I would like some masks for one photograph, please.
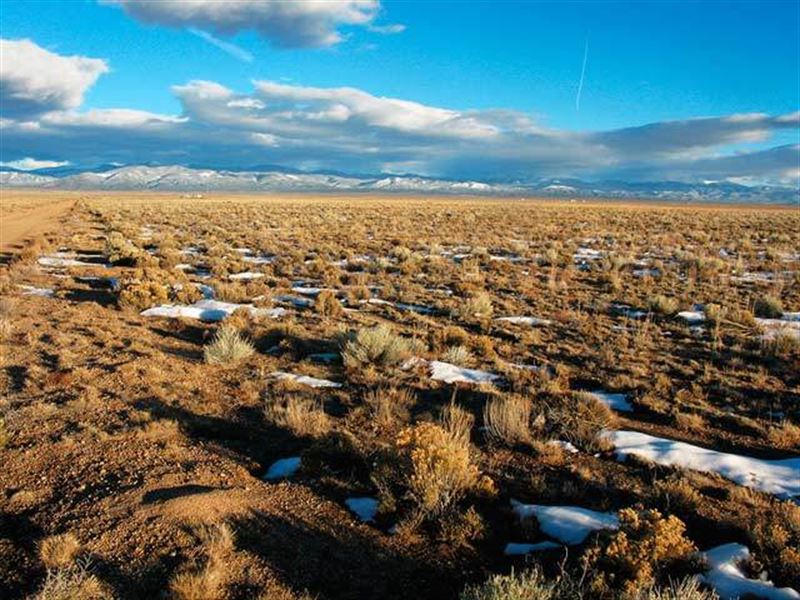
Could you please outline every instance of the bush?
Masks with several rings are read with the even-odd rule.
[[[315,300],[315,311],[321,315],[333,318],[340,317],[344,312],[341,304],[336,297],[335,293],[329,290],[322,290],[317,296]]]
[[[618,512],[620,524],[618,531],[600,533],[599,542],[585,553],[583,559],[587,569],[591,573],[590,590],[599,595],[607,594],[609,590],[619,590],[626,594],[633,594],[644,587],[653,585],[662,573],[667,573],[680,561],[687,561],[692,553],[696,552],[696,546],[685,537],[685,524],[675,516],[662,517],[658,510],[636,510],[628,508]]]
[[[408,389],[388,388],[369,391],[364,398],[365,403],[370,407],[373,418],[378,424],[384,427],[388,427],[395,423],[396,419],[405,420],[408,415],[408,407],[416,403],[416,397],[413,391]]]
[[[766,318],[781,318],[783,314],[783,307],[780,299],[770,295],[764,295],[757,298],[754,304],[753,311],[757,317]]]
[[[591,394],[579,392],[575,392],[559,396],[555,402],[550,404],[547,417],[548,425],[553,433],[560,439],[568,441],[584,451],[592,453],[608,450],[611,444],[600,434],[616,425],[616,417],[608,406]]]
[[[204,358],[206,363],[214,365],[231,364],[237,363],[247,358],[253,354],[254,348],[252,344],[240,334],[238,330],[229,326],[222,326],[215,335],[212,341],[204,349]]]
[[[395,441],[394,448],[400,462],[400,471],[404,486],[422,516],[438,516],[460,499],[470,490],[476,487],[479,480],[479,469],[472,463],[468,445],[434,423],[424,422],[404,429],[399,433]]]
[[[490,440],[512,447],[521,444],[527,444],[531,442],[530,420],[532,409],[530,401],[526,398],[519,396],[505,396],[492,399],[485,404],[483,417],[486,434]]]
[[[578,585],[566,576],[551,581],[547,580],[539,568],[535,567],[521,573],[512,572],[508,575],[495,575],[482,584],[475,586],[469,586],[459,595],[459,600],[566,600],[570,598],[579,598]]]
[[[331,423],[319,400],[301,397],[290,397],[277,400],[268,399],[264,412],[267,419],[276,425],[287,428],[295,434],[301,436],[319,437],[330,431]]]
[[[483,321],[491,319],[493,312],[493,308],[491,296],[485,292],[481,292],[472,296],[466,300],[459,310],[458,314],[461,319],[468,322]]]
[[[677,312],[679,307],[678,299],[670,298],[663,295],[657,295],[649,298],[647,302],[649,310],[657,314],[665,316],[671,315]]]
[[[10,437],[7,431],[4,418],[0,416],[0,449],[3,449],[8,443]]]
[[[410,341],[394,333],[391,327],[383,323],[373,328],[360,328],[353,337],[345,343],[342,353],[343,362],[346,367],[355,369],[370,366],[391,366],[396,365],[410,356],[412,345]]]
[[[442,356],[443,361],[454,364],[461,367],[471,367],[474,363],[474,358],[469,349],[462,345],[448,347]]]

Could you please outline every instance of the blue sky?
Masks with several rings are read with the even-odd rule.
[[[27,40],[54,56],[102,59],[106,68],[89,85],[78,83],[81,101],[45,107],[73,114],[69,119],[52,117],[40,107],[35,117],[48,133],[32,140],[13,120],[1,150],[6,163],[23,158],[80,163],[109,157],[122,162],[169,161],[163,145],[171,126],[175,162],[228,165],[269,163],[306,168],[345,168],[352,171],[408,171],[467,178],[487,152],[491,171],[474,177],[613,176],[619,171],[645,177],[797,181],[798,124],[792,114],[800,110],[800,2],[484,2],[346,1],[321,17],[255,10],[238,20],[213,9],[188,15],[168,2],[141,4],[134,0],[42,2],[3,0],[0,21],[3,40]],[[161,123],[151,139],[120,140],[117,147],[105,148],[101,127],[121,133],[140,124],[131,118],[77,119],[76,115],[119,108],[186,120],[179,124]],[[387,123],[378,101],[363,113],[360,97],[320,97],[319,91],[347,86],[376,99],[399,99],[449,113],[424,115],[414,107],[408,123]],[[292,104],[293,114],[307,109],[310,102],[317,112],[346,105],[348,116],[335,127],[296,127],[270,108]],[[235,115],[203,98],[197,88],[179,95],[173,88],[194,81],[211,82],[252,103]],[[5,75],[21,86],[7,107],[33,92],[19,81],[25,53],[6,51],[0,59]],[[766,168],[764,155],[755,155],[751,171],[741,156],[782,147],[777,163]],[[716,119],[723,131],[702,120],[703,140],[680,123],[703,117]],[[199,143],[201,127],[205,135],[241,137],[239,145]],[[274,82],[287,87],[262,95],[256,81]],[[588,50],[579,111],[575,101],[588,40]],[[350,135],[370,149],[361,152],[340,140]],[[302,139],[323,134],[338,142],[327,145]],[[726,119],[756,112],[763,118],[739,119],[734,129]],[[236,48],[230,53],[209,42],[210,36]],[[608,140],[619,140],[618,130],[628,132],[623,150]],[[609,160],[591,160],[591,152],[606,152]],[[557,149],[549,157],[544,150],[555,137]],[[635,128],[651,124],[657,127],[645,135]],[[689,141],[675,146],[673,136],[682,135]],[[737,164],[735,170],[721,168],[722,162]],[[433,140],[421,134],[429,126]]]

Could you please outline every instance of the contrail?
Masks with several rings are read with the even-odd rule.
[[[203,30],[189,27],[188,31],[194,35],[217,47],[235,58],[243,62],[251,63],[254,58],[251,53],[235,44],[222,40]]]
[[[582,90],[583,87],[586,68],[588,56],[588,35],[585,44],[585,48],[580,78],[576,96],[576,112],[578,112],[580,108],[580,102]]]

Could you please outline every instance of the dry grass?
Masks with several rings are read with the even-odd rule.
[[[493,442],[510,446],[530,444],[532,439],[530,424],[532,409],[531,401],[521,396],[502,396],[489,400],[484,407],[483,419],[486,434]]]
[[[242,336],[238,330],[230,326],[222,326],[217,332],[211,342],[204,347],[204,359],[207,364],[216,365],[234,365],[248,358],[253,354],[255,350],[252,344],[247,339]]]
[[[331,430],[331,422],[329,417],[325,412],[320,400],[295,396],[276,399],[268,398],[265,406],[264,413],[268,421],[274,424],[288,429],[297,435],[304,436],[319,437]]]
[[[201,567],[184,570],[174,575],[169,583],[169,597],[174,600],[207,600],[211,598],[222,598],[229,578],[229,571],[226,560],[234,550],[235,541],[233,533],[229,526],[224,523],[218,526],[200,529],[197,535],[204,546],[207,556],[207,561]]]
[[[373,328],[361,328],[346,342],[342,352],[343,361],[346,367],[353,369],[358,369],[370,366],[387,367],[396,365],[410,356],[412,346],[410,341],[395,333],[389,325],[380,325]]]
[[[74,534],[69,533],[46,537],[40,544],[39,549],[39,555],[42,561],[48,569],[53,569],[68,568],[74,564],[82,549],[80,542]]]

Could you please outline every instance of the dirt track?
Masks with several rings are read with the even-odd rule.
[[[12,251],[17,248],[26,240],[53,230],[58,226],[59,220],[74,204],[74,200],[64,200],[43,206],[6,215],[0,216],[0,251],[7,252]]]

